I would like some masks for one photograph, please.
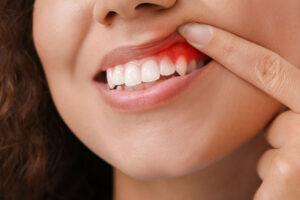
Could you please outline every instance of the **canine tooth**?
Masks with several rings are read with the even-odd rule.
[[[139,68],[136,64],[132,63],[127,63],[125,66],[125,76],[124,81],[126,86],[133,86],[137,85],[141,83],[141,73]]]
[[[124,84],[124,66],[120,65],[116,66],[115,66],[113,70],[112,79],[112,83],[116,85],[120,85]]]
[[[159,67],[155,59],[148,59],[142,66],[142,81],[145,82],[152,82],[158,80],[160,78],[160,74]]]
[[[108,70],[107,68],[106,74],[107,82],[110,89],[113,89],[115,87],[115,83],[114,85],[112,81],[113,74],[113,70],[114,69],[110,68]]]
[[[188,65],[187,69],[187,73],[190,73],[196,70],[197,68],[197,63],[195,59],[191,61],[190,62]]]
[[[168,76],[175,73],[175,67],[172,61],[168,56],[164,56],[160,62],[160,74],[164,76]]]
[[[177,60],[175,66],[176,64],[176,70],[180,76],[182,76],[186,74],[187,66],[187,62],[185,57],[184,56],[180,56]]]

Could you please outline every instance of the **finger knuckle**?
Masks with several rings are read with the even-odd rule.
[[[291,119],[289,123],[288,125],[287,123],[288,128],[287,128],[289,131],[289,135],[291,140],[294,140],[294,142],[298,142],[299,145],[300,143],[300,120],[296,119]],[[300,146],[299,147],[300,149]]]
[[[278,157],[274,158],[274,165],[275,165],[280,176],[282,180],[282,184],[289,184],[291,180],[298,176],[298,175],[300,172],[300,170],[298,166],[290,159],[286,156],[276,156]]]
[[[286,75],[285,77],[283,62],[279,56],[275,54],[271,53],[266,55],[265,55],[258,59],[254,68],[255,76],[262,85],[262,86],[271,90],[279,90],[282,88]]]
[[[275,149],[269,149],[261,155],[262,156],[258,159],[257,168],[256,166],[257,170],[258,176],[263,180],[265,177],[269,172],[269,167],[271,166],[272,162],[272,161],[276,155],[277,154],[277,150]]]
[[[253,200],[262,200],[263,198],[262,199],[262,194],[260,193],[263,193],[259,190],[255,192],[257,193],[254,194]]]
[[[255,193],[253,199],[254,200],[269,200],[274,199],[271,196],[272,193],[269,192],[267,188],[263,183]]]
[[[300,128],[300,115],[293,113],[295,112],[290,111],[286,111],[277,115],[275,119],[274,119],[270,125],[269,129],[273,129],[285,127],[285,128],[287,132],[294,131],[295,128],[298,129]]]
[[[292,140],[300,141],[300,115],[290,110],[289,110],[279,114],[275,119],[271,125],[271,127],[285,127],[286,133]]]

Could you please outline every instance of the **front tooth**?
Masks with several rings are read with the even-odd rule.
[[[148,59],[142,66],[142,81],[145,82],[152,82],[158,80],[160,77],[160,72],[159,67],[155,59]]]
[[[141,73],[139,68],[136,64],[132,63],[129,63],[125,65],[125,85],[129,87],[137,85],[141,83]]]
[[[177,60],[175,66],[176,64],[176,70],[178,73],[178,74],[182,76],[186,74],[187,66],[187,62],[185,57],[184,56],[180,56]]]
[[[164,56],[160,62],[160,74],[164,76],[168,76],[175,73],[175,67],[172,61],[168,56]]]
[[[112,83],[116,85],[120,85],[124,84],[124,67],[121,65],[119,65],[115,67],[114,68],[112,76]]]
[[[107,80],[109,88],[112,89],[115,87],[115,83],[114,85],[112,81],[113,75],[113,70],[114,69],[111,68],[107,69],[106,73],[107,77]]]
[[[197,63],[195,59],[191,61],[190,62],[188,65],[187,69],[187,73],[190,73],[196,70],[197,68]]]

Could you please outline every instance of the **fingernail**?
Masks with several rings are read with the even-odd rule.
[[[213,32],[212,28],[210,26],[201,24],[193,23],[188,23],[190,24],[186,24],[180,27],[178,31],[179,31],[182,36],[184,37],[191,43],[198,47],[201,47],[209,43],[209,42],[212,38]]]

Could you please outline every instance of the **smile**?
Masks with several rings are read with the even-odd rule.
[[[156,45],[140,48],[132,48],[132,51],[138,53],[136,55],[117,51],[113,52],[110,57],[106,57],[101,69],[94,78],[94,81],[100,90],[100,94],[109,105],[123,111],[139,111],[153,108],[172,99],[187,88],[187,87],[200,73],[211,60],[210,58],[192,47],[177,34],[173,34],[164,41],[156,42]],[[128,56],[117,58],[116,54],[124,55]],[[123,50],[128,51],[129,48]]]

